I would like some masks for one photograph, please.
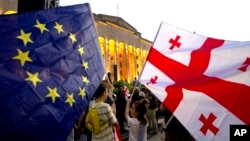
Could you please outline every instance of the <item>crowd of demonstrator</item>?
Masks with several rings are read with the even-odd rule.
[[[136,77],[133,82],[134,88],[131,94],[128,90],[127,87],[122,84],[117,86],[118,91],[113,95],[113,84],[110,75],[112,74],[108,73],[105,79],[95,93],[93,100],[100,103],[101,102],[106,103],[102,108],[108,111],[110,109],[113,113],[108,117],[111,119],[104,121],[107,122],[111,122],[108,124],[118,126],[121,135],[127,134],[129,141],[147,141],[147,135],[149,134],[153,135],[158,133],[160,129],[165,131],[165,141],[192,141],[194,140],[188,132],[172,114],[168,110],[168,109],[162,106],[160,101],[152,94],[150,90],[143,86],[138,84]],[[87,136],[87,141],[100,141],[112,138],[111,140],[115,140],[114,137],[114,132],[105,131],[100,135],[94,135],[84,127],[85,121],[85,116],[87,112],[87,108],[83,113],[79,119],[75,129],[75,140],[79,139],[81,134],[84,132]],[[157,123],[159,114],[165,117],[165,122],[167,122],[171,119],[167,127],[162,127]],[[103,120],[109,118],[100,118],[100,122],[104,122]],[[98,113],[98,115],[104,117],[103,113]],[[105,109],[106,105],[110,105],[108,109]],[[113,127],[111,125],[111,130]]]

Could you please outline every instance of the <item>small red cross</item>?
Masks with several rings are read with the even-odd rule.
[[[172,44],[170,48],[169,49],[171,50],[176,46],[179,48],[181,44],[181,43],[177,41],[181,38],[180,37],[178,34],[174,40],[172,38],[169,40],[169,44],[170,42]]]
[[[216,134],[217,133],[219,129],[212,124],[213,122],[216,118],[216,116],[212,113],[210,113],[208,118],[206,120],[206,118],[202,113],[201,116],[199,118],[200,121],[204,123],[204,124],[201,128],[200,130],[205,136],[208,130],[212,130],[211,131],[215,136]]]
[[[240,70],[244,72],[245,72],[250,64],[250,58],[248,56],[245,61],[239,69]]]
[[[155,84],[158,78],[158,76],[153,77],[155,78],[151,77],[150,82],[145,83],[148,85],[151,83],[151,84]]]

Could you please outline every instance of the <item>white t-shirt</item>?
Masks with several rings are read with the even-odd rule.
[[[128,119],[129,133],[129,141],[147,141],[147,126],[145,125],[140,125],[140,121],[139,123],[138,119],[129,117]]]

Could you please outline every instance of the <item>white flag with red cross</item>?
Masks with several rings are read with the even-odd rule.
[[[239,124],[250,124],[250,41],[246,42],[232,41],[222,40],[203,36],[174,27],[165,23],[161,23],[153,45],[150,50],[145,64],[140,76],[139,81],[152,91],[155,95],[177,118],[192,135],[197,141],[229,141],[229,131],[230,125]]]

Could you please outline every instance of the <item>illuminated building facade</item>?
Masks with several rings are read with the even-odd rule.
[[[17,11],[18,4],[16,3],[18,3],[17,0],[12,1],[14,0],[0,0],[0,15],[7,13],[10,11],[13,11],[13,13]]]
[[[99,38],[100,46],[107,72],[111,72],[114,81],[123,80],[129,82],[133,82],[134,78],[139,76],[148,54],[149,49],[153,43],[141,37],[141,33],[140,33],[133,27],[121,18],[119,17],[111,16],[107,15],[99,14],[98,15],[94,14],[94,17]]]

